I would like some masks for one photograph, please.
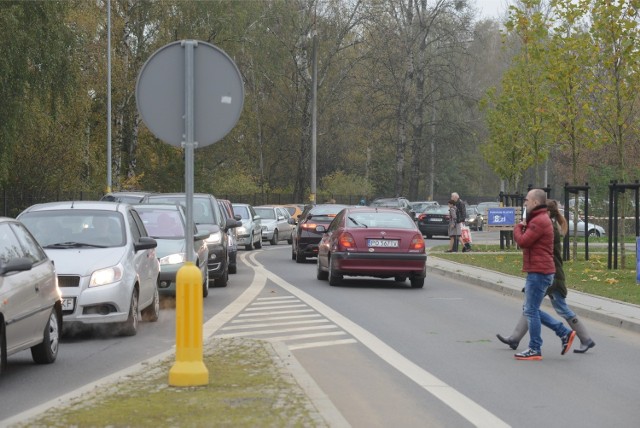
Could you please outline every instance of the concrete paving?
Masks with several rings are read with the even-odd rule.
[[[576,291],[570,289],[566,301],[571,308],[579,316],[640,333],[640,306],[622,302]],[[440,258],[431,254],[427,262],[427,271],[481,286],[500,292],[506,295],[522,296],[522,289],[524,285],[524,278],[505,274]],[[550,306],[546,298],[544,304]]]

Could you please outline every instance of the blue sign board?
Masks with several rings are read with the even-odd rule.
[[[515,226],[516,215],[515,212],[515,208],[511,207],[505,207],[501,208],[488,208],[487,221],[489,226]]]

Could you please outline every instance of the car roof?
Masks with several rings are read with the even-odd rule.
[[[30,212],[75,209],[82,210],[80,209],[93,210],[116,211],[123,212],[129,204],[121,203],[116,203],[109,201],[58,201],[56,202],[52,202],[37,204],[29,207],[23,211],[23,213]]]

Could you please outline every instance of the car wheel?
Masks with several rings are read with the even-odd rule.
[[[278,243],[278,230],[276,229],[275,228],[273,236],[270,242],[271,245],[277,245]]]
[[[410,281],[411,283],[411,287],[414,288],[423,288],[425,279],[424,277],[412,277]]]
[[[299,249],[297,251],[296,249],[295,259],[297,263],[306,263],[306,255],[305,257]]]
[[[122,331],[122,336],[133,336],[137,334],[138,322],[139,322],[138,293],[137,289],[134,288],[131,299],[128,318],[124,323],[124,327]]]
[[[228,283],[228,269],[225,269],[224,273],[223,273],[222,277],[214,279],[214,286],[217,287],[226,287]]]
[[[599,231],[595,229],[591,229],[590,231],[589,229],[589,236],[592,237],[600,237],[600,235]]]
[[[229,265],[229,273],[234,274],[238,273],[237,272],[237,265],[233,264],[235,265]]]
[[[203,298],[205,298],[209,295],[210,277],[209,279],[208,274],[209,273],[205,274],[205,278],[203,284]]]
[[[322,270],[321,268],[320,257],[318,257],[317,262],[317,279],[320,280],[327,280],[329,275],[328,272]]]
[[[262,247],[262,233],[260,232],[258,239],[254,246],[255,246],[256,249],[261,249]]]
[[[293,243],[293,239],[291,235],[287,240],[287,243],[291,245]]]
[[[247,251],[250,251],[254,249],[253,235],[251,235],[252,237],[249,243],[249,244],[246,245],[245,248]]]
[[[343,276],[336,273],[333,267],[333,264],[330,257],[328,260],[328,274],[329,284],[332,286],[336,286],[340,284],[343,278]]]
[[[297,260],[296,252],[293,247],[293,244],[292,246],[291,259],[295,261]]]
[[[160,304],[159,293],[156,287],[154,291],[153,301],[151,305],[141,311],[142,319],[146,321],[155,322],[158,320],[160,311]]]
[[[478,231],[482,231],[483,229],[483,223],[481,222],[480,224],[479,222]]]
[[[43,341],[39,344],[32,347],[31,350],[32,357],[35,362],[39,364],[48,364],[53,363],[56,359],[58,352],[60,333],[60,329],[59,318],[55,308],[52,308],[49,319],[43,331]]]

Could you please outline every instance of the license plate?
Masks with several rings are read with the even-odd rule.
[[[367,242],[368,247],[390,247],[397,248],[399,244],[397,240],[386,240],[368,239]]]
[[[75,308],[75,298],[63,298],[62,301],[62,310],[65,311],[73,311]]]
[[[441,218],[431,218],[430,221],[433,222],[443,222],[443,219]]]

